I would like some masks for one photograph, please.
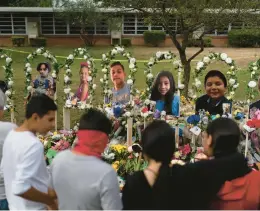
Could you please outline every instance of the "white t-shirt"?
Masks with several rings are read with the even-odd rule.
[[[27,200],[17,195],[24,193],[32,187],[42,192],[48,193],[48,186],[49,176],[47,171],[46,164],[44,157],[44,148],[42,144],[36,136],[32,133],[28,131],[22,132],[17,132],[13,130],[8,135],[5,141],[3,149],[3,156],[1,166],[3,170],[6,194],[9,205],[9,210],[39,210],[46,209],[46,205],[40,203]]]
[[[17,127],[15,124],[8,122],[4,122],[0,121],[0,159],[2,159],[2,154],[4,142],[6,138],[6,137],[11,130]],[[6,199],[5,189],[4,182],[3,172],[2,172],[0,168],[0,200]]]

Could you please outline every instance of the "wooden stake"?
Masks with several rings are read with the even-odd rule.
[[[250,132],[246,131],[246,136],[245,151],[245,155],[244,153],[245,157],[247,157],[248,149],[249,133]],[[246,121],[247,123],[248,119],[250,112],[250,107],[248,104],[247,111],[248,113],[246,115]]]
[[[245,157],[247,157],[248,149],[248,140],[249,142],[248,138],[249,134],[246,130],[246,137],[245,150],[245,155],[244,153]]]
[[[175,129],[175,147],[178,148],[179,146],[179,126],[176,126]]]
[[[55,131],[59,130],[58,129],[57,126],[58,128],[57,124],[58,126],[58,114],[56,110],[55,112]],[[56,91],[54,95],[54,100],[57,106],[57,101],[56,103],[57,97],[57,83],[56,85]]]
[[[15,115],[13,107],[11,110],[11,121],[12,123],[16,123],[15,119]]]
[[[128,118],[127,121],[127,144],[128,148],[130,146],[132,146],[132,142],[133,128],[133,118]]]
[[[70,130],[70,110],[65,108],[63,108],[63,126],[64,130]]]

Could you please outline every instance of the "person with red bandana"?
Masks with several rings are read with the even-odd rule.
[[[112,125],[111,121],[101,112],[95,109],[91,109],[80,118],[79,129],[77,136],[78,140],[74,148],[60,152],[54,159],[51,165],[50,170],[51,178],[50,185],[56,192],[58,199],[58,205],[60,210],[122,210],[122,204],[120,196],[120,191],[116,173],[110,165],[101,160],[101,156],[105,149],[108,143],[108,135],[111,133]]]

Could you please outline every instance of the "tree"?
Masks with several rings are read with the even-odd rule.
[[[94,45],[97,40],[97,38],[89,29],[93,28],[102,21],[104,23],[108,24],[109,20],[110,20],[107,15],[106,13],[102,13],[98,10],[99,6],[99,4],[91,0],[58,0],[54,6],[57,8],[62,8],[56,11],[56,15],[57,15],[63,18],[71,24],[71,25],[76,26],[80,28],[80,37],[83,41],[86,46],[90,46]]]
[[[182,0],[108,0],[104,0],[102,6],[107,7],[119,8],[118,12],[135,11],[146,19],[147,23],[162,26],[168,33],[171,39],[178,51],[182,65],[184,69],[184,83],[185,87],[183,95],[188,96],[188,87],[190,79],[191,69],[191,61],[199,55],[204,49],[204,43],[203,36],[214,29],[222,29],[227,27],[231,23],[243,20],[243,22],[254,21],[256,17],[255,12],[259,11],[260,5],[259,0]],[[188,58],[186,52],[189,41],[194,38],[200,40],[200,49],[195,54]],[[172,23],[174,19],[177,19],[180,25],[176,30]]]

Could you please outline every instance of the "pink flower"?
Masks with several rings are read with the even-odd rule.
[[[191,152],[191,148],[190,148],[189,144],[184,145],[181,149],[180,149],[182,154],[185,155],[189,154]]]
[[[140,111],[143,113],[144,113],[148,112],[148,108],[146,107],[145,107]]]

